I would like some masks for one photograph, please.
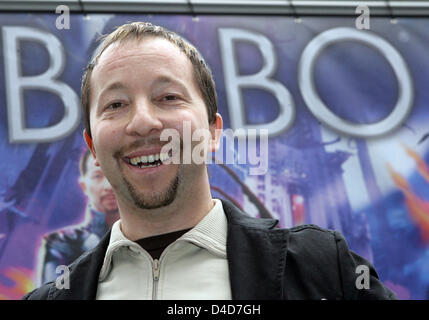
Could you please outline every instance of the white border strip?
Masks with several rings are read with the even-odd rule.
[[[72,12],[80,12],[84,11],[88,13],[170,13],[197,14],[243,14],[276,15],[296,15],[300,16],[311,15],[356,15],[355,10],[358,5],[367,5],[371,10],[371,16],[429,16],[429,1],[331,1],[283,0],[156,0],[80,0],[0,0],[0,11],[27,12],[55,12],[55,8],[59,5],[67,5]]]

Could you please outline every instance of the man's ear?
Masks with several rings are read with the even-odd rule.
[[[211,145],[211,152],[214,152],[218,150],[220,143],[220,138],[222,133],[223,127],[223,120],[220,114],[216,112],[216,119],[214,123],[210,125],[210,130],[212,138],[210,145]]]
[[[84,129],[83,133],[84,139],[87,145],[93,156],[95,162],[94,162],[96,166],[99,166],[99,164],[97,160],[96,159],[95,148],[94,150],[92,138],[89,136],[85,129]]]

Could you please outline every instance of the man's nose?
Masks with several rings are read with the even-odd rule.
[[[131,117],[126,129],[128,134],[133,135],[145,136],[162,129],[163,125],[159,117],[159,111],[155,105],[152,102],[145,98],[141,98],[143,99],[136,100],[130,117]]]

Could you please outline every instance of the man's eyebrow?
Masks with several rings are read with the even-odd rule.
[[[155,81],[155,83],[162,83],[160,84],[165,83],[175,83],[176,81],[171,78],[167,76],[159,76]]]
[[[182,81],[166,76],[160,76],[154,81],[154,85],[158,85],[169,84],[177,85],[184,91],[187,96],[189,96],[189,92],[186,86]],[[108,92],[118,90],[125,89],[126,87],[123,83],[119,82],[114,82],[107,87],[101,91],[100,96],[101,97]]]
[[[107,87],[108,88],[103,89],[100,95],[101,96],[106,93],[106,92],[111,91],[123,89],[126,87],[120,82],[115,82],[111,84]]]
[[[189,96],[189,94],[188,90],[186,86],[182,81],[171,78],[167,76],[161,76],[155,80],[154,84],[169,84],[178,85],[185,93],[185,94]]]

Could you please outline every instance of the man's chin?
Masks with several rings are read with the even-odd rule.
[[[135,206],[141,209],[149,210],[153,209],[157,209],[169,206],[170,204],[174,202],[175,198],[175,194],[168,191],[164,192],[150,195],[141,194],[133,194],[132,196]]]
[[[158,196],[148,197],[141,196],[137,199],[134,199],[134,203],[137,207],[141,209],[150,210],[162,208],[169,206],[172,202],[174,202],[175,197],[165,197],[161,195],[162,196]]]
[[[160,190],[149,190],[145,192],[138,191],[132,184],[125,180],[125,183],[127,187],[128,193],[137,208],[148,210],[152,209],[156,209],[168,206],[175,200],[180,181],[179,175],[177,175],[169,184]]]

